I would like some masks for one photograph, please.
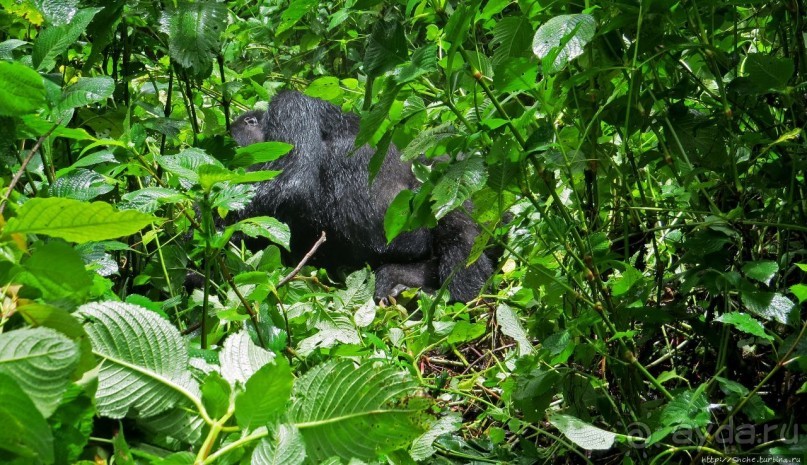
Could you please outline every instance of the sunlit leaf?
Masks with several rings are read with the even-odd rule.
[[[102,359],[97,397],[97,406],[100,413],[111,418],[122,418],[128,414],[145,417],[153,416],[168,410],[179,402],[188,399],[198,399],[200,395],[198,384],[191,377],[188,367],[188,352],[184,341],[176,328],[155,313],[131,304],[112,301],[87,304],[79,308],[78,317],[85,321],[85,329],[91,340],[96,355]]]
[[[101,241],[130,235],[157,220],[155,217],[131,210],[118,212],[110,205],[104,202],[89,203],[63,198],[35,198],[27,201],[20,209],[17,216],[9,220],[3,233],[39,234],[56,237],[75,242]]]

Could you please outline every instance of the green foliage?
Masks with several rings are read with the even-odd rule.
[[[174,406],[184,397],[199,397],[199,388],[188,370],[188,354],[178,330],[157,315],[130,304],[113,302],[87,304],[78,308],[76,316],[84,325],[94,349],[94,353],[102,360],[98,377],[97,408],[102,415],[117,419],[127,415],[149,417],[163,412]]]
[[[7,116],[19,116],[35,112],[43,106],[45,102],[44,86],[40,75],[26,66],[14,63],[0,62],[0,86],[3,97],[0,101],[0,115]]]
[[[308,447],[308,457],[319,463],[330,457],[353,457],[363,460],[371,460],[380,453],[392,451],[408,446],[423,430],[427,418],[422,412],[428,405],[425,399],[411,398],[395,400],[415,388],[414,384],[393,367],[378,367],[371,363],[365,363],[357,369],[350,360],[329,362],[314,368],[297,381],[293,395],[297,400],[290,413]]]
[[[805,26],[802,2],[559,2],[491,0],[203,1],[154,2],[78,0],[0,1],[0,420],[0,463],[129,463],[499,463],[688,462],[757,454],[805,458],[802,421],[807,383],[805,156],[803,128],[807,125]],[[293,239],[288,226],[273,218],[239,216],[263,183],[280,174],[260,167],[290,153],[291,145],[271,141],[238,149],[228,136],[229,121],[248,108],[262,109],[279,90],[292,88],[362,116],[358,141],[376,148],[369,168],[374,178],[394,144],[422,184],[397,195],[385,216],[387,239],[443,221],[451,210],[465,209],[481,228],[470,259],[497,248],[505,254],[482,300],[449,305],[440,289],[434,295],[406,291],[384,308],[372,300],[376,278],[368,268],[335,276],[281,259]],[[258,237],[270,246],[253,251],[243,245]],[[732,442],[714,433],[731,429]]]
[[[14,460],[20,462],[49,464],[54,462],[53,436],[42,414],[36,407],[30,398],[11,376],[0,372],[0,393],[2,397],[0,404],[0,416],[3,420],[4,427],[0,436],[3,440],[0,448],[2,456],[8,460]]]
[[[171,59],[185,68],[192,68],[198,75],[209,71],[212,65],[212,55],[216,53],[220,47],[220,36],[226,24],[227,10],[224,4],[211,1],[193,2],[180,1],[175,3],[169,8],[163,11],[160,20],[161,31],[167,35]]]
[[[114,207],[104,202],[88,203],[70,199],[48,198],[35,198],[28,201],[21,207],[16,217],[10,219],[4,230],[5,234],[40,234],[80,243],[110,239],[132,234],[158,219],[135,211],[115,211]]]
[[[23,328],[8,333],[0,341],[0,372],[12,378],[27,395],[44,417],[50,416],[56,408],[70,381],[78,360],[78,349],[74,341],[54,330],[46,328]]]

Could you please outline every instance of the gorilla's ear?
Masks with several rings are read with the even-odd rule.
[[[231,125],[231,135],[240,146],[246,146],[252,144],[266,141],[266,137],[264,133],[263,122],[265,111],[249,111],[239,116]]]

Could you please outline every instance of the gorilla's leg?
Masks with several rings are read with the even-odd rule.
[[[479,233],[478,226],[468,215],[460,211],[456,210],[449,213],[439,221],[434,231],[434,238],[435,254],[438,260],[438,272],[440,283],[449,281],[448,288],[452,301],[467,302],[477,298],[489,277],[493,274],[494,266],[489,256],[483,253],[474,263],[466,266],[474,242]]]
[[[418,288],[429,293],[433,292],[440,287],[437,259],[430,259],[422,262],[406,263],[391,263],[383,265],[375,270],[376,280],[376,289],[374,297],[377,302],[381,302],[391,297],[396,297],[404,290],[408,288]]]

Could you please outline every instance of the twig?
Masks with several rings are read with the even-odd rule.
[[[224,260],[222,255],[219,255],[219,267],[225,279],[245,309],[249,316],[255,330],[259,344],[264,349],[267,347],[262,337],[255,312],[245,298],[238,289],[236,284]]]
[[[15,185],[18,183],[24,171],[43,142],[60,124],[55,124],[54,126],[39,138],[26,157],[23,161],[20,168],[13,177],[8,186],[6,194],[0,203],[0,214],[1,216]]]
[[[313,255],[318,249],[326,240],[326,234],[323,230],[320,237],[307,254],[303,258],[298,264],[288,275],[281,279],[275,288],[279,288],[291,281],[294,277],[301,269]]]

